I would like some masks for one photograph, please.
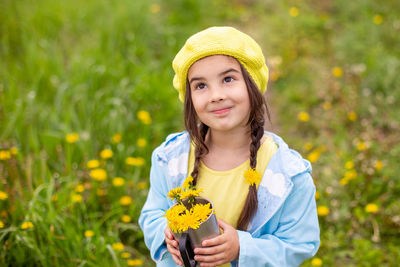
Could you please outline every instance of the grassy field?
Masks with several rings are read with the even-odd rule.
[[[183,130],[182,107],[172,86],[172,59],[189,35],[212,25],[232,25],[253,36],[263,48],[271,73],[267,99],[274,118],[267,127],[282,136],[289,144],[312,162],[321,231],[321,246],[317,255],[303,266],[396,266],[400,260],[400,173],[398,169],[400,154],[400,77],[398,73],[400,66],[400,5],[395,1],[265,1],[237,0],[105,1],[1,0],[0,5],[0,266],[153,266],[136,220],[147,195],[151,151],[170,133]]]

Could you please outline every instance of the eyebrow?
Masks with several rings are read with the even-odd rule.
[[[237,70],[232,68],[229,69],[224,71],[219,74],[218,75],[218,76],[222,76],[230,72],[232,72],[241,73]],[[189,83],[190,85],[193,81],[200,80],[204,80],[204,78],[202,77],[192,77],[194,78],[190,79]]]

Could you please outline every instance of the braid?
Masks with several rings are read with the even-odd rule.
[[[207,131],[209,127],[203,123],[201,123],[199,129],[201,139],[197,141],[201,141],[197,145],[195,140],[195,158],[194,167],[192,172],[191,175],[193,178],[193,184],[195,185],[197,184],[199,167],[200,165],[200,160],[203,155],[207,153],[208,153],[208,149],[204,142],[205,142],[205,137],[207,133]]]

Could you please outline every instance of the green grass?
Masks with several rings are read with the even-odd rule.
[[[317,256],[325,265],[368,266],[382,265],[395,266],[400,259],[400,240],[398,236],[400,207],[397,197],[400,193],[398,163],[400,155],[400,114],[398,110],[400,96],[399,59],[400,8],[395,1],[327,1],[191,1],[175,0],[166,2],[158,1],[17,1],[5,0],[0,3],[0,152],[0,190],[8,195],[0,201],[0,221],[4,224],[0,231],[0,265],[9,266],[127,266],[128,260],[141,259],[144,266],[153,266],[136,220],[147,194],[151,152],[170,132],[183,130],[182,107],[172,86],[172,60],[188,36],[211,25],[233,25],[253,36],[262,45],[272,76],[267,95],[273,119],[271,128],[305,156],[313,160],[313,175],[319,194],[317,205],[329,207],[329,214],[320,217],[321,233],[321,246]],[[97,158],[109,177],[102,182],[91,179],[87,161]],[[145,165],[133,166],[125,164],[126,157],[139,157],[145,159]],[[152,124],[144,124],[136,115],[141,110],[149,111]],[[68,143],[65,136],[74,132],[79,134],[79,142]],[[339,182],[352,169],[357,174],[344,185]],[[364,209],[368,203],[375,203],[379,209],[377,213],[369,213]],[[100,159],[102,149],[111,149],[114,155],[108,159]],[[113,177],[124,177],[124,185],[117,187],[112,184]],[[130,196],[133,201],[128,206],[120,203],[121,196]],[[300,112],[309,114],[308,122],[297,119]],[[34,228],[20,229],[24,221],[31,221]],[[111,246],[119,241],[125,245],[121,252]],[[123,139],[119,142],[112,142],[112,136],[119,132]],[[337,78],[331,71],[339,66],[343,74]],[[131,223],[122,222],[122,215],[130,215]],[[136,142],[143,137],[148,144],[143,147]],[[82,195],[82,202],[73,202],[74,195]],[[93,237],[84,237],[85,230],[93,230]],[[19,152],[5,156],[14,146]],[[124,260],[122,252],[130,252],[129,258]],[[357,116],[353,121],[348,117],[353,111]],[[354,167],[346,169],[347,162],[352,162]],[[376,162],[382,162],[383,168],[376,168]],[[304,266],[312,265],[311,259]]]

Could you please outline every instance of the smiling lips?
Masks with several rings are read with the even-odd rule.
[[[223,114],[231,110],[231,107],[227,107],[229,108],[225,108],[214,110],[213,109],[212,113],[217,114]]]

